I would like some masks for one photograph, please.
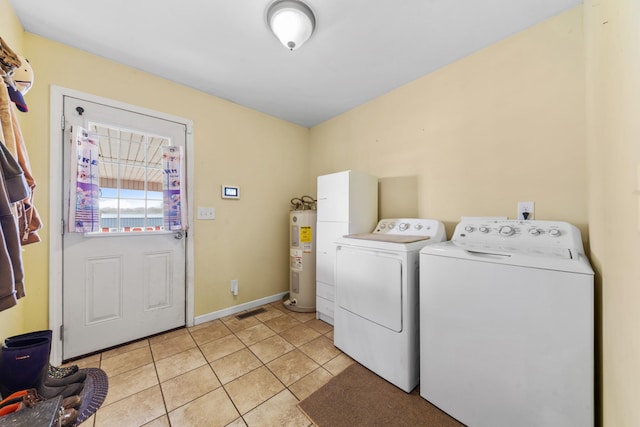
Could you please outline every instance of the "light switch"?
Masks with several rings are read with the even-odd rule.
[[[214,220],[215,218],[215,208],[211,207],[198,207],[197,210],[197,219],[204,220]]]

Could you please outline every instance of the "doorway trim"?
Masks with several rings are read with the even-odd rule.
[[[56,366],[62,363],[62,342],[60,334],[63,311],[62,284],[63,264],[62,236],[64,227],[62,214],[63,210],[63,187],[60,173],[63,151],[63,103],[64,95],[106,105],[179,123],[186,126],[187,199],[189,228],[185,251],[186,263],[185,269],[186,279],[186,309],[185,318],[187,327],[194,326],[194,270],[193,253],[194,249],[193,228],[194,221],[193,212],[194,197],[193,192],[193,121],[180,117],[63,87],[52,85],[50,89],[50,135],[49,218],[49,327],[53,332],[50,362]]]

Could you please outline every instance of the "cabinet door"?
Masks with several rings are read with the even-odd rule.
[[[317,227],[317,231],[316,250],[317,254],[316,265],[316,275],[317,281],[323,282],[327,284],[334,284],[335,248],[336,248],[335,241],[344,235],[348,234],[349,225],[347,223],[325,222],[318,222]]]
[[[334,174],[326,175],[318,177],[317,186],[317,199],[318,221],[349,221],[349,172],[341,172]]]

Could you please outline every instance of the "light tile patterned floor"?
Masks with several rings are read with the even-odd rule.
[[[265,312],[243,319],[238,319],[237,314],[189,328],[177,330],[72,362],[82,367],[99,367],[107,373],[109,380],[109,392],[106,400],[96,414],[81,425],[85,427],[123,426],[130,427],[262,426],[311,426],[310,422],[295,405],[354,362],[333,345],[333,326],[314,318],[316,313],[296,313],[285,308],[280,301],[262,306]]]

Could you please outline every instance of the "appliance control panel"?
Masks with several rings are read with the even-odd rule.
[[[396,218],[394,219],[384,219],[379,221],[372,233],[375,234],[396,235],[419,236],[432,236],[439,232],[442,225],[442,223],[436,220],[413,218]]]
[[[457,225],[451,240],[459,246],[465,246],[469,248],[526,247],[571,249],[577,252],[583,253],[582,239],[579,230],[573,225],[563,221],[521,220],[500,220],[472,219],[466,218]]]

